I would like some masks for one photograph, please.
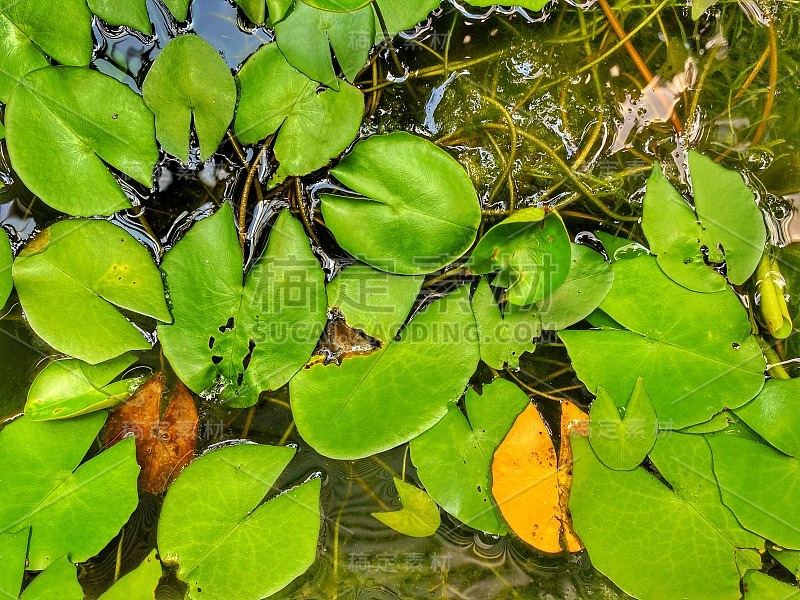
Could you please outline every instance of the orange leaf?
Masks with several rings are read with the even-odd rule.
[[[571,552],[581,549],[580,542],[572,531],[567,507],[568,493],[571,477],[571,452],[568,436],[562,438],[560,468],[549,430],[535,406],[531,404],[520,415],[495,453],[492,465],[493,484],[492,493],[508,525],[519,537],[539,550],[550,553],[562,552],[565,546]],[[588,417],[571,403],[566,402],[562,408],[562,431],[576,430],[587,422]]]
[[[163,492],[186,465],[193,459],[196,448],[198,425],[198,416],[193,398],[185,386],[179,382],[170,399],[165,413],[161,417],[161,406],[164,383],[164,377],[160,372],[139,387],[132,396],[112,413],[108,420],[106,428],[106,444],[110,446],[129,435],[135,436],[137,461],[141,467],[138,487],[156,495]]]

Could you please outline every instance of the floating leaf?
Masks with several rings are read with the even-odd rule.
[[[519,367],[519,357],[526,352],[533,352],[535,348],[534,339],[542,332],[538,314],[531,308],[522,308],[512,304],[507,304],[502,312],[495,300],[494,295],[486,279],[481,277],[472,299],[472,307],[478,329],[481,358],[486,364],[495,369],[502,370],[507,365],[511,370]]]
[[[11,246],[8,237],[4,231],[0,229],[0,307],[5,305],[13,288],[12,270],[13,254]]]
[[[794,550],[788,550],[775,546],[770,546],[768,549],[769,554],[777,561],[793,574],[797,579],[800,574],[800,551]]]
[[[628,330],[561,331],[559,335],[565,344],[579,378],[593,391],[600,385],[619,403],[630,397],[637,379],[643,377],[662,428],[678,429],[706,421],[725,408],[737,408],[755,396],[763,386],[765,363],[758,344],[750,334],[750,325],[747,314],[735,293],[729,289],[709,294],[693,292],[678,285],[661,272],[653,257],[641,256],[636,258],[619,260],[614,263],[615,279],[611,290],[600,308]]]
[[[296,452],[291,448],[241,444],[217,449],[202,456],[186,468],[167,493],[158,525],[158,548],[163,561],[177,565],[177,576],[189,584],[188,598],[229,598],[233,589],[238,600],[257,600],[276,593],[305,571],[315,560],[320,524],[320,480],[315,478],[262,504],[263,499]]]
[[[800,458],[800,406],[797,401],[800,396],[800,379],[779,380],[773,379],[767,381],[762,390],[752,401],[733,411],[740,418],[752,429],[778,450],[795,458]]]
[[[261,392],[282,387],[311,356],[326,322],[326,302],[323,272],[310,247],[302,225],[286,211],[280,213],[275,221],[265,253],[254,264],[243,283],[243,259],[231,206],[226,203],[214,215],[199,222],[168,252],[163,262],[175,320],[174,325],[160,325],[158,330],[164,353],[178,376],[191,390],[200,393],[220,382],[222,399],[231,406],[246,407],[256,403]]]
[[[564,457],[564,463],[560,468],[549,430],[535,406],[531,404],[519,416],[494,454],[492,465],[492,493],[508,525],[519,537],[539,550],[550,553],[562,552],[562,533],[568,548],[580,549],[579,543],[572,532],[564,500],[568,499],[570,455]],[[574,426],[580,426],[581,419],[570,419]],[[563,425],[569,431],[569,422]]]
[[[104,593],[100,596],[98,600],[130,600],[134,598],[144,600],[151,600],[155,598],[155,591],[162,574],[161,564],[158,559],[156,550],[153,550],[136,569],[128,573],[117,581]]]
[[[163,3],[170,11],[177,21],[182,22],[187,21],[188,15],[188,8],[191,0],[161,0]]]
[[[429,14],[440,6],[440,0],[375,0],[381,12],[387,27],[387,32],[390,37],[394,37],[399,32],[413,28],[418,23],[426,18]],[[374,41],[379,42],[383,40],[383,34],[379,21],[376,17],[375,22],[376,33]]]
[[[375,19],[373,9],[369,6],[352,12],[339,13],[320,10],[298,0],[290,13],[274,26],[277,44],[289,63],[308,77],[336,90],[340,87],[333,64],[332,49],[347,81],[353,82],[356,76],[366,65],[375,38]]]
[[[427,537],[433,535],[441,523],[439,508],[427,493],[416,486],[405,482],[395,476],[394,481],[402,507],[400,511],[371,513],[374,517],[392,529],[404,535],[415,537]]]
[[[29,37],[0,11],[0,55],[3,61],[3,70],[0,74],[0,102],[6,103],[12,91],[20,79],[30,72],[37,69],[50,66],[48,59]]]
[[[358,259],[382,270],[404,274],[425,274],[444,267],[463,255],[475,240],[480,219],[480,205],[470,179],[460,164],[443,150],[425,139],[403,132],[396,132],[386,135],[376,135],[356,144],[353,150],[330,172],[342,183],[357,193],[359,197],[328,194],[321,194],[323,216],[326,224],[343,248]]]
[[[465,402],[466,416],[458,406],[453,406],[444,418],[431,429],[412,441],[410,445],[411,458],[420,479],[429,493],[442,508],[464,523],[476,529],[499,535],[506,534],[508,529],[491,495],[491,470],[490,463],[492,455],[511,427],[515,419],[529,402],[527,396],[514,384],[502,379],[497,379],[484,387],[481,396],[471,388],[466,392]]]
[[[342,270],[327,286],[328,306],[339,310],[346,316],[347,324],[354,329],[358,329],[370,336],[379,340],[386,341],[395,336],[405,322],[417,298],[423,281],[423,277],[394,275],[373,269],[365,265],[355,264]]]
[[[626,593],[641,600],[672,600],[679,598],[690,600],[736,600],[740,598],[738,570],[734,552],[728,540],[691,506],[642,467],[629,471],[615,471],[602,464],[591,449],[588,439],[581,436],[572,436],[573,479],[569,504],[575,529],[585,545],[594,567],[607,576]]]
[[[755,202],[755,197],[738,172],[728,170],[701,154],[690,150],[688,160],[694,194],[695,210],[690,207],[664,176],[656,162],[647,185],[642,222],[642,227],[659,265],[670,278],[689,289],[704,292],[720,291],[727,286],[724,277],[706,265],[706,259],[713,264],[725,262],[728,280],[737,285],[744,283],[756,269],[762,254],[766,240],[766,230],[761,212]]]
[[[56,598],[63,600],[83,600],[84,596],[82,588],[79,582],[76,567],[66,555],[55,560],[31,582],[20,597],[20,600],[52,600]]]
[[[779,581],[763,573],[756,571],[749,571],[743,579],[743,583],[745,592],[744,596],[744,600],[795,600],[800,597],[800,591],[797,587]]]
[[[239,100],[234,127],[237,136],[244,144],[253,144],[277,132],[273,148],[279,167],[271,182],[278,183],[289,176],[305,175],[323,167],[333,158],[342,153],[357,136],[364,111],[364,95],[351,84],[343,83],[336,91],[329,89],[318,91],[318,85],[289,64],[274,43],[261,48],[248,59],[237,75],[241,95]]]
[[[467,287],[462,287],[429,305],[413,319],[397,337],[391,337],[377,352],[345,358],[340,365],[317,362],[300,371],[290,382],[291,405],[297,427],[304,440],[318,452],[331,458],[348,459],[362,458],[400,445],[418,436],[440,421],[463,392],[478,363],[479,353]],[[430,494],[433,489],[423,481]]]
[[[517,6],[535,11],[541,11],[551,0],[513,0],[513,5],[513,6]],[[473,6],[484,7],[492,6],[498,3],[494,0],[470,0],[469,4]],[[512,4],[506,0],[506,1],[500,3],[505,6]]]
[[[34,332],[57,350],[91,364],[102,362],[118,356],[127,351],[151,349],[151,343],[114,306],[168,323],[171,318],[165,299],[162,278],[147,249],[124,230],[106,220],[61,220],[43,231],[21,251],[13,266],[13,276],[18,295],[29,323]]]
[[[136,464],[133,440],[126,440],[81,465],[81,461],[103,425],[107,415],[99,412],[58,422],[35,422],[23,417],[7,424],[0,434],[0,532],[18,532],[30,526],[29,569],[41,570],[61,555],[68,554],[73,561],[82,562],[98,553],[121,529],[139,502],[135,484],[139,469]]]
[[[127,26],[148,35],[152,34],[152,25],[149,18],[146,0],[87,0],[89,7],[93,13],[109,24],[115,26]]]
[[[215,153],[224,137],[233,118],[237,99],[236,84],[226,63],[216,50],[197,35],[184,35],[170,41],[152,64],[142,87],[144,100],[155,115],[157,137],[165,151],[179,158],[185,163],[189,161],[190,131],[193,125],[200,145],[200,160],[205,161]]]
[[[573,458],[570,439],[573,434],[588,435],[589,416],[569,400],[561,400],[560,434],[558,478],[560,518],[562,525],[562,540],[566,550],[573,553],[583,550],[584,546],[574,531],[568,505],[572,481],[572,470]]]
[[[373,0],[301,0],[308,5],[322,10],[334,12],[347,12],[357,10],[372,3]]]
[[[618,404],[606,391],[602,386],[598,386],[596,399],[592,402],[590,416],[590,443],[597,456],[607,467],[617,470],[630,470],[641,464],[655,443],[658,429],[657,416],[646,390],[643,379],[639,378],[636,382],[630,399],[624,407],[624,419],[620,414]]]
[[[691,15],[693,20],[696,21],[702,16],[705,11],[717,4],[718,0],[691,0]]]
[[[719,483],[723,501],[733,512],[740,523],[746,528],[787,549],[800,549],[800,530],[795,523],[800,510],[800,460],[786,456],[763,444],[736,436],[717,434],[708,438],[713,454],[714,473]]]
[[[538,303],[537,307],[542,323],[542,328],[548,330],[560,330],[583,320],[599,306],[611,288],[613,281],[613,270],[610,264],[604,260],[603,256],[586,246],[578,244],[571,244],[571,262],[567,277],[561,285],[547,297]]]
[[[542,301],[555,291],[567,279],[571,260],[571,246],[569,236],[559,215],[539,208],[527,208],[518,211],[493,227],[481,238],[473,251],[467,264],[470,271],[477,274],[498,273],[491,285],[507,288],[506,294],[509,302],[522,306]]]
[[[141,468],[138,487],[156,495],[165,491],[185,466],[191,462],[195,454],[198,428],[198,416],[193,398],[183,384],[179,382],[170,397],[166,411],[161,416],[161,408],[164,380],[162,373],[157,373],[140,387],[129,399],[110,415],[106,429],[106,445],[110,446],[129,436],[136,439],[137,461]]]
[[[26,563],[28,544],[30,533],[29,528],[25,528],[16,533],[0,533],[0,594],[8,598],[17,598],[22,584]]]
[[[240,7],[250,21],[257,25],[265,24],[268,13],[272,24],[276,23],[282,19],[288,10],[292,7],[294,0],[234,0],[236,4]]]
[[[54,67],[35,70],[25,76],[11,94],[6,108],[5,119],[8,153],[15,170],[26,186],[46,203],[59,211],[78,216],[107,215],[132,206],[131,202],[105,164],[114,167],[148,188],[152,185],[152,173],[159,156],[155,140],[153,116],[141,98],[125,85],[97,71],[73,67]]]
[[[711,450],[704,436],[669,432],[663,432],[658,436],[657,441],[650,454],[651,461],[679,497],[690,505],[733,546],[740,570],[761,568],[761,558],[764,548],[764,540],[759,536],[743,528],[729,508],[723,504],[720,489],[713,473],[713,460]]]
[[[119,357],[94,365],[74,359],[64,359],[51,362],[39,373],[28,391],[27,400],[24,411],[27,418],[36,421],[42,421],[67,418],[115,406],[128,398],[138,383],[138,378],[111,382],[126,369],[136,362],[136,357],[127,353]]]

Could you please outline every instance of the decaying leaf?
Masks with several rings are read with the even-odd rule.
[[[137,461],[140,465],[139,487],[155,495],[165,491],[182,469],[192,461],[196,447],[198,424],[198,416],[193,398],[186,387],[180,381],[170,398],[165,412],[161,416],[161,407],[164,382],[164,374],[158,373],[140,387],[130,398],[112,413],[108,420],[106,430],[106,444],[110,446],[132,434],[136,439]]]
[[[567,506],[572,475],[571,470],[572,455],[569,443],[569,432],[586,428],[588,416],[570,402],[565,401],[562,407],[560,461],[556,454],[549,430],[535,406],[531,404],[523,411],[494,455],[492,466],[493,485],[492,493],[509,527],[522,539],[541,551],[552,553],[561,552],[565,549],[573,553],[582,549],[582,544],[572,530]]]

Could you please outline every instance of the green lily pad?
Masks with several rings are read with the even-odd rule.
[[[439,508],[427,493],[416,486],[405,482],[395,476],[394,481],[402,507],[399,511],[371,513],[374,517],[392,529],[404,535],[415,537],[427,537],[433,535],[441,523]]]
[[[449,513],[472,528],[502,536],[508,532],[508,528],[491,494],[491,462],[495,451],[508,433],[517,417],[529,403],[528,396],[514,384],[502,379],[497,379],[485,386],[480,396],[473,388],[467,391],[464,403],[466,414],[457,406],[453,406],[444,418],[434,427],[410,443],[410,456],[420,479],[436,502]]]
[[[0,307],[6,304],[13,288],[12,268],[13,258],[13,254],[9,239],[5,231],[0,230]]]
[[[30,527],[31,534],[28,558],[30,570],[42,570],[59,557],[67,553],[74,562],[82,562],[98,553],[119,531],[138,504],[137,479],[139,473],[133,438],[124,440],[85,463],[80,464],[104,423],[107,414],[99,412],[58,422],[35,422],[24,417],[9,423],[0,433],[0,532],[18,532]]]
[[[593,566],[607,576],[626,593],[641,600],[672,600],[679,598],[690,600],[736,600],[740,598],[738,570],[733,548],[728,540],[688,503],[642,467],[629,471],[616,471],[608,468],[596,457],[586,438],[573,435],[571,439],[573,455],[573,475],[569,505],[574,529],[586,547]]]
[[[597,389],[597,396],[592,402],[590,416],[589,437],[592,448],[599,459],[608,467],[615,470],[631,470],[640,465],[655,444],[658,430],[658,423],[656,413],[645,387],[643,378],[639,378],[636,382],[630,399],[624,407],[624,419],[620,414],[618,404],[601,385]]]
[[[20,600],[50,600],[57,598],[64,600],[83,600],[84,596],[82,588],[78,580],[77,568],[66,555],[55,560],[31,582],[20,597]]]
[[[800,574],[800,551],[784,549],[776,546],[770,546],[766,549],[771,557],[772,557],[788,570],[797,578]]]
[[[551,0],[514,0],[513,3],[505,2],[500,1],[500,4],[506,6],[510,5],[517,6],[535,11],[541,11]],[[478,7],[486,7],[498,4],[496,1],[490,0],[469,0],[469,4]]]
[[[426,18],[429,14],[440,6],[440,0],[375,0],[381,12],[387,27],[387,32],[390,37],[394,37],[398,32],[410,29]],[[376,17],[375,22],[376,31],[375,41],[382,41],[383,35],[378,19]]]
[[[744,527],[787,549],[800,549],[800,530],[795,523],[800,510],[800,461],[761,443],[729,435],[717,434],[708,438],[713,454],[714,473],[719,483],[723,501],[732,511]]]
[[[92,12],[109,24],[115,26],[126,26],[148,35],[152,34],[152,26],[148,13],[146,0],[87,0],[88,5]]]
[[[797,600],[800,596],[800,590],[795,586],[790,585],[777,580],[763,573],[756,571],[749,571],[743,579],[743,583],[745,592],[744,596],[744,600]]]
[[[737,408],[753,398],[763,388],[765,362],[755,338],[751,335],[749,317],[732,289],[706,294],[693,292],[679,285],[663,273],[652,256],[635,257],[614,262],[615,281],[600,308],[627,330],[560,331],[559,335],[565,344],[578,376],[592,391],[601,385],[619,403],[629,398],[639,376],[644,379],[662,428],[678,429],[706,421],[726,408]]]
[[[741,571],[761,568],[761,555],[764,549],[764,539],[757,535],[743,528],[729,508],[723,504],[719,488],[713,470],[713,462],[711,450],[704,436],[671,432],[664,432],[659,435],[656,443],[650,454],[650,459],[678,496],[688,503],[735,548],[735,556]]]
[[[752,401],[733,411],[741,419],[752,429],[777,449],[784,453],[800,459],[800,406],[797,401],[800,396],[800,379],[779,380],[773,379],[766,382],[763,389]]]
[[[98,600],[130,600],[134,598],[155,598],[155,592],[162,574],[161,564],[157,557],[157,553],[154,549],[137,568],[125,575],[117,581],[104,593],[100,596]]]
[[[237,136],[244,144],[253,144],[277,132],[273,148],[279,167],[272,180],[275,185],[289,176],[305,175],[323,167],[333,158],[342,153],[357,136],[364,111],[364,96],[356,87],[343,82],[337,91],[329,89],[318,92],[318,84],[290,65],[274,43],[261,48],[248,59],[237,75],[240,91],[240,97],[233,129]]]
[[[265,503],[261,502],[295,453],[293,448],[243,444],[217,449],[198,458],[185,469],[169,489],[162,508],[158,528],[158,549],[163,561],[177,566],[177,576],[189,585],[188,598],[229,598],[233,589],[238,600],[257,600],[276,593],[308,569],[315,559],[320,525],[320,480],[316,478],[281,494]]]
[[[478,330],[481,359],[488,365],[497,370],[518,368],[520,356],[526,352],[533,352],[536,346],[533,341],[541,332],[541,326],[538,314],[532,307],[520,307],[507,303],[502,312],[495,300],[494,295],[486,279],[481,277],[472,299],[472,307]]]
[[[509,302],[522,306],[542,301],[553,293],[567,279],[571,264],[571,246],[570,239],[563,222],[557,213],[548,213],[538,208],[527,208],[516,212],[505,220],[492,227],[480,240],[473,251],[466,266],[475,274],[498,273],[491,285],[507,288],[506,295]]]
[[[188,18],[188,10],[191,0],[161,0],[178,22],[185,22]]]
[[[614,276],[611,264],[605,261],[604,257],[587,246],[571,243],[571,262],[567,277],[559,287],[537,305],[543,329],[550,330],[559,330],[570,326],[586,318],[600,305],[611,288]]]
[[[734,284],[743,284],[754,272],[761,258],[766,241],[766,227],[753,193],[747,186],[739,173],[726,169],[699,153],[690,150],[688,158],[694,196],[695,210],[691,208],[663,175],[658,164],[654,165],[645,196],[642,227],[659,265],[670,278],[690,289],[703,292],[718,292],[727,286],[724,277],[707,266],[701,247],[707,248],[707,260],[712,263],[726,263],[727,278]]]
[[[138,359],[131,354],[127,353],[116,358],[94,365],[74,359],[64,359],[51,362],[39,373],[29,389],[24,411],[29,420],[42,421],[68,418],[94,411],[113,407],[126,400],[141,382],[141,378],[135,378],[111,382]]]
[[[250,21],[257,25],[265,24],[268,16],[272,24],[276,23],[283,19],[288,10],[292,7],[294,0],[233,0],[242,10]]]
[[[392,448],[409,441],[435,425],[462,394],[478,363],[479,353],[474,319],[469,304],[468,288],[464,286],[429,305],[413,319],[397,337],[392,337],[375,353],[344,358],[341,365],[317,363],[300,370],[290,383],[291,405],[297,428],[304,440],[318,452],[331,458],[346,459],[362,458]]]
[[[14,33],[15,40],[14,45],[19,44],[24,36],[43,52],[63,65],[78,66],[88,65],[92,59],[93,45],[91,26],[91,14],[84,0],[66,0],[59,2],[57,11],[49,3],[38,0],[1,0],[0,5],[0,19],[10,22],[19,33]],[[17,69],[13,63],[16,56],[11,55],[3,60],[4,68]]]
[[[470,178],[460,164],[443,150],[425,139],[403,132],[396,132],[386,135],[376,135],[356,144],[353,150],[331,172],[333,176],[360,196],[321,194],[321,210],[326,224],[343,248],[358,259],[379,269],[400,274],[425,274],[446,266],[464,254],[474,242],[480,220],[480,206]]]
[[[78,216],[108,215],[131,206],[131,202],[106,166],[110,165],[148,188],[152,185],[152,173],[159,156],[155,140],[153,116],[142,99],[125,85],[97,71],[74,67],[49,67],[34,71],[25,76],[11,94],[6,108],[5,119],[8,153],[15,170],[26,186],[46,203],[59,211]]]
[[[362,331],[368,335],[379,340],[386,341],[395,336],[404,324],[416,300],[423,282],[423,277],[394,275],[373,269],[367,265],[354,264],[341,271],[327,286],[328,304],[330,308],[338,308],[345,316],[349,326]]]
[[[164,353],[178,376],[189,388],[198,393],[220,384],[220,397],[231,406],[247,407],[256,403],[262,391],[277,389],[285,384],[310,358],[326,322],[326,301],[323,271],[312,251],[302,226],[288,211],[281,212],[274,223],[266,250],[249,271],[243,284],[243,259],[232,208],[226,202],[214,215],[199,222],[168,252],[163,262],[175,320],[173,325],[159,325],[158,330]]]
[[[167,322],[172,320],[166,303],[162,278],[147,249],[124,230],[107,221],[75,219],[61,221],[44,230],[22,250],[13,265],[13,279],[25,314],[34,332],[59,351],[89,363],[94,364],[116,357],[127,351],[150,349],[152,344],[115,307]]]
[[[50,66],[48,59],[30,38],[0,11],[0,54],[3,58],[3,70],[0,74],[0,102],[6,103],[12,91],[20,79],[30,72],[37,69]]]
[[[29,528],[25,528],[17,533],[0,533],[0,594],[8,598],[17,598],[22,584],[26,563],[28,544],[30,533]]]
[[[373,0],[300,0],[311,6],[323,10],[334,12],[348,12],[357,10],[372,3]]]
[[[332,12],[318,9],[298,0],[291,11],[282,20],[275,24],[275,33],[277,44],[289,63],[308,77],[335,89],[339,89],[339,83],[333,63],[332,50],[346,79],[351,83],[366,64],[375,39],[375,18],[373,9],[369,6],[350,12]]]

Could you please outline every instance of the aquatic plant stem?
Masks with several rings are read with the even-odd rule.
[[[765,132],[768,121],[771,115],[772,110],[776,93],[778,74],[778,54],[775,30],[773,21],[770,21],[768,28],[770,53],[769,62],[770,66],[769,75],[769,85],[761,122],[752,140],[751,145],[757,145]]]
[[[247,160],[241,145],[229,129],[227,136],[233,147],[236,155],[244,166],[247,167]],[[259,185],[255,187],[256,193],[259,202],[263,202],[263,193]],[[219,203],[215,197],[215,201],[219,206]]]
[[[256,407],[255,406],[251,406],[248,411],[246,417],[245,423],[241,435],[241,439],[247,439],[249,432],[254,416]]]
[[[348,487],[343,501],[338,511],[334,526],[333,557],[333,573],[335,578],[338,574],[340,525],[344,509],[348,502],[352,493],[353,479],[353,470],[352,463],[348,461]]]
[[[503,104],[491,97],[484,95],[483,98],[489,103],[500,111],[507,123],[510,140],[510,149],[509,154],[505,162],[506,163],[500,178],[498,179],[498,183],[490,198],[495,196],[496,192],[506,179],[510,177],[511,172],[516,157],[518,142],[518,138],[516,126],[510,113]],[[513,201],[509,203],[509,210],[513,212],[514,208]]]
[[[294,180],[294,190],[296,203],[306,230],[308,235],[316,245],[319,248],[321,245],[314,231],[311,221],[310,221],[305,208],[305,204],[303,194],[302,183],[299,177],[295,177]]]
[[[718,51],[718,47],[715,46],[711,49],[707,58],[707,62],[699,78],[695,87],[695,92],[693,96],[687,116],[687,128],[691,128],[692,124],[695,120],[700,96],[703,91],[707,77],[711,70],[711,67]]]
[[[247,176],[241,198],[238,217],[239,229],[239,237],[240,245],[243,249],[247,233],[246,226],[246,219],[249,193],[257,172],[259,164],[263,159],[265,155],[269,144],[269,140],[262,145],[262,148],[254,160]]]

